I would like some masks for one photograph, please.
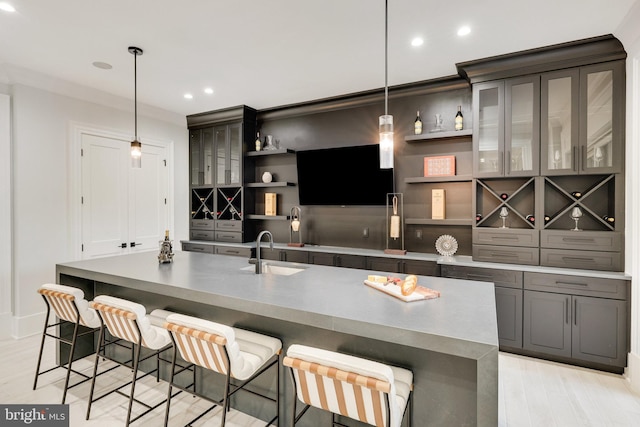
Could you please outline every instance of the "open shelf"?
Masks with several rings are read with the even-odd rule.
[[[214,207],[213,188],[209,187],[205,188],[193,188],[191,195],[191,219],[214,219],[213,215]]]
[[[271,150],[251,151],[247,152],[245,156],[251,157],[268,156],[272,155],[289,154],[295,153],[295,150],[291,149],[284,148],[280,148],[280,149]]]
[[[503,207],[507,207],[509,227],[514,228],[535,229],[535,222],[530,222],[527,218],[528,214],[535,216],[535,177],[529,178],[489,179],[476,179],[476,211],[482,218],[476,223],[476,227],[488,227],[495,228],[503,225],[499,214]],[[506,199],[501,198],[501,194],[506,194]]]
[[[446,225],[450,226],[452,225],[469,226],[473,225],[473,219],[445,219],[441,220],[433,219],[419,219],[409,218],[405,220],[405,224],[410,225]]]
[[[405,142],[416,142],[429,140],[442,139],[456,138],[461,137],[467,137],[472,136],[472,129],[465,129],[460,131],[453,131],[431,132],[428,131],[418,135],[411,135],[405,136]]]
[[[264,188],[283,187],[294,186],[297,184],[290,182],[286,182],[282,181],[284,182],[276,182],[264,183],[260,182],[252,183],[248,183],[247,182],[246,187],[251,188]]]
[[[456,182],[472,182],[472,175],[456,175],[454,176],[442,176],[420,177],[411,177],[405,178],[404,182],[408,184],[429,183],[433,183]]]
[[[280,220],[285,221],[290,219],[290,216],[286,215],[274,215],[276,216],[270,215],[269,215],[250,214],[246,216],[246,219],[259,220]]]

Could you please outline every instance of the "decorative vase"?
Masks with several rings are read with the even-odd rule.
[[[264,172],[262,175],[262,180],[264,183],[268,183],[272,182],[273,177],[271,173],[269,172]]]

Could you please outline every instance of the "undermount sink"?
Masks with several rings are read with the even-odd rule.
[[[262,273],[278,275],[289,276],[300,272],[305,270],[308,266],[293,266],[277,264],[273,264],[268,262],[262,262]],[[243,268],[241,270],[251,271],[255,271],[255,265],[251,265]]]

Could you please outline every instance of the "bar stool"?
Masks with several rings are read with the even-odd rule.
[[[190,425],[219,405],[222,409],[221,427],[225,425],[227,413],[229,409],[229,398],[256,378],[273,366],[276,368],[276,398],[250,390],[245,390],[275,403],[277,415],[266,424],[270,425],[279,419],[279,395],[280,391],[279,370],[279,363],[282,344],[279,339],[249,331],[232,327],[198,318],[179,314],[172,314],[167,317],[164,327],[170,332],[174,344],[171,374],[165,418],[165,427],[168,425],[170,407],[171,391],[174,386],[215,404],[186,425]],[[185,361],[191,363],[194,370],[200,367],[226,376],[223,398],[218,401],[197,392],[194,387],[192,391],[175,384],[174,380],[177,350]],[[232,383],[231,378],[237,381]]]
[[[97,352],[94,367],[86,418],[89,419],[92,403],[114,392],[129,398],[129,402],[126,421],[126,426],[165,403],[166,399],[153,406],[151,406],[134,398],[136,381],[154,373],[156,374],[156,380],[159,381],[159,368],[160,354],[171,347],[171,340],[168,332],[163,328],[159,326],[170,312],[163,310],[155,310],[148,315],[143,305],[124,299],[102,295],[97,297],[90,303],[90,307],[96,310],[102,323],[113,336],[129,342],[132,346],[133,352],[132,360],[123,362],[113,357]],[[96,377],[100,357],[110,360],[121,366],[125,366],[131,369],[133,373],[131,381],[94,399],[93,397]],[[156,357],[156,368],[139,376],[137,375],[139,363],[152,357]],[[132,405],[134,400],[147,408],[143,413],[132,419],[131,418]],[[104,326],[100,332],[99,349],[103,349],[104,343]],[[142,358],[140,356],[142,346],[151,351],[151,353]],[[131,392],[127,395],[119,390],[131,384]]]
[[[56,284],[44,284],[36,291],[43,296],[47,308],[33,388],[36,389],[39,376],[59,368],[63,368],[64,364],[40,372],[43,350],[46,337],[53,338],[60,342],[70,346],[69,357],[66,366],[67,371],[62,399],[64,405],[68,389],[88,381],[91,377],[72,369],[77,340],[81,336],[95,333],[101,326],[99,316],[93,309],[89,308],[89,302],[84,299],[84,292],[78,288]],[[70,340],[59,334],[48,333],[49,328],[59,326],[64,324],[73,324],[73,333]],[[85,378],[77,383],[69,386],[71,371]],[[52,307],[58,321],[49,325],[49,319]],[[79,332],[82,328],[83,332]]]
[[[290,346],[283,360],[283,365],[289,367],[297,396],[294,400],[293,415],[294,424],[313,406],[332,413],[332,425],[341,425],[336,420],[336,415],[340,415],[379,427],[400,427],[405,413],[409,408],[408,425],[411,426],[411,395],[413,376],[411,371],[358,357],[312,347],[295,344]],[[307,405],[297,416],[296,404],[298,399]]]

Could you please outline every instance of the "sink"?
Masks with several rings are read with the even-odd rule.
[[[290,276],[305,270],[309,266],[295,265],[284,265],[275,263],[266,262],[262,262],[262,270],[263,274],[270,274],[286,276]],[[240,270],[251,271],[255,271],[255,265],[249,265],[251,266],[244,267]]]

